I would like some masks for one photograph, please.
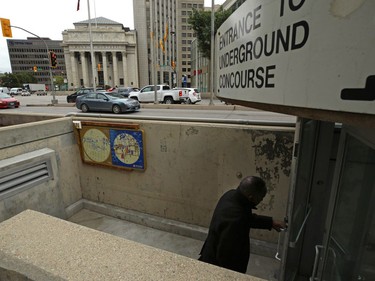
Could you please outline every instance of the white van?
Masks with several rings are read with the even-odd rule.
[[[22,93],[22,88],[11,88],[10,93],[10,95],[18,95]]]
[[[9,89],[6,87],[0,87],[0,93],[4,93],[8,94],[9,93]]]

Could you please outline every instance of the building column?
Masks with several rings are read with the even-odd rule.
[[[103,75],[104,83],[105,85],[103,86],[109,85],[108,74],[107,57],[106,52],[102,52],[101,54],[102,54],[103,70]]]
[[[78,79],[77,62],[76,58],[75,57],[75,52],[70,52],[71,70],[70,81],[67,81],[73,84],[73,89],[79,88],[80,86]],[[70,88],[70,85],[67,87]]]
[[[117,59],[116,52],[112,52],[113,69],[113,84],[112,86],[114,87],[119,85],[118,68],[118,63]]]
[[[89,79],[88,72],[87,61],[85,56],[85,52],[80,52],[81,61],[82,65],[83,84],[82,86],[85,87],[89,87]]]
[[[93,58],[93,59],[91,67],[93,67],[95,69],[94,73],[94,77],[92,77],[92,85],[95,85],[95,89],[97,87],[99,80],[98,82],[97,74],[98,72],[96,60],[96,54],[94,51]],[[92,70],[90,67],[91,72],[92,74]]]
[[[121,52],[122,56],[123,66],[123,73],[124,85],[122,86],[130,86],[129,83],[128,73],[127,66],[128,65],[127,60],[127,56],[126,52]]]

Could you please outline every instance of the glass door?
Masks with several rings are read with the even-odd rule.
[[[281,256],[281,267],[279,280],[289,281],[308,280],[311,274],[315,256],[315,245],[322,244],[323,238],[323,231],[325,220],[325,214],[328,206],[329,196],[322,200],[322,194],[329,194],[329,190],[327,187],[332,183],[328,180],[330,170],[330,158],[332,147],[334,131],[334,123],[299,118],[297,123],[293,159],[293,169],[292,183],[289,194],[288,211],[289,228],[285,235],[283,252]]]
[[[341,135],[339,154],[333,187],[334,191],[331,195],[329,215],[326,225],[328,232],[324,244],[324,262],[316,276],[312,276],[312,280],[340,281],[353,280],[375,280],[375,133],[370,130],[362,130],[351,128],[345,128]]]

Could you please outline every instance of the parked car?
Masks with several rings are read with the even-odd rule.
[[[99,111],[112,112],[117,114],[119,113],[139,111],[140,107],[140,103],[136,100],[128,98],[125,98],[121,95],[117,93],[105,92],[106,93],[98,92],[100,93],[91,92],[84,95],[78,97],[76,101],[76,107],[84,112],[93,111]]]
[[[20,106],[20,102],[15,98],[12,97],[8,94],[4,93],[0,93],[0,108],[18,108]]]
[[[26,90],[22,90],[21,95],[22,96],[31,96],[30,92]]]
[[[6,87],[0,87],[0,93],[4,93],[8,94],[9,93],[9,89]]]
[[[130,92],[139,92],[140,89],[136,87],[121,87],[117,88],[116,92],[120,94],[124,97],[129,97]]]
[[[186,103],[190,104],[194,104],[201,101],[201,95],[198,89],[196,88],[183,88],[177,87],[173,89],[186,90],[190,91],[189,92],[189,97],[186,101]]]
[[[67,103],[75,103],[78,96],[81,96],[88,93],[93,92],[93,88],[83,88],[67,96]]]
[[[18,95],[22,93],[22,88],[11,88],[10,93],[9,93],[11,96],[16,95]]]
[[[178,90],[172,89],[167,85],[157,85],[157,101],[160,103],[170,104],[177,103],[184,103],[189,96],[188,94],[188,90]],[[155,94],[154,85],[148,85],[137,91],[133,91],[129,93],[129,97],[137,100],[140,102],[154,102],[155,98]]]

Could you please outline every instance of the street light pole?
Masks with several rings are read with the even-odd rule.
[[[50,83],[51,83],[53,99],[51,100],[52,104],[57,104],[58,102],[58,101],[55,97],[55,89],[53,81],[52,68],[52,67],[49,62],[49,69],[50,81]],[[23,28],[15,26],[14,27],[13,25],[9,27],[11,27],[15,28],[20,29],[42,40],[46,47],[47,52],[47,56],[48,62],[49,60],[49,49],[47,44],[44,39],[43,39],[39,36]]]
[[[174,53],[175,47],[175,36],[176,34],[174,30],[173,30],[170,32],[172,36],[172,58],[171,62],[172,70],[172,88],[176,87],[175,86],[175,82],[177,78],[176,72],[175,67],[176,69],[175,51]]]
[[[215,37],[214,30],[215,15],[214,8],[214,0],[212,0],[211,15],[211,46],[210,65],[210,69],[211,67],[210,74],[210,90],[211,92],[210,97],[210,101],[209,105],[214,105],[213,99],[214,91],[214,47],[214,35]]]

